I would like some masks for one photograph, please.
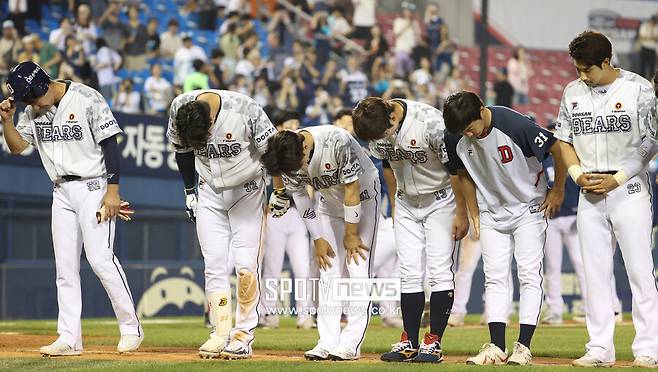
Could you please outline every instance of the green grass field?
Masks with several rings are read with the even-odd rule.
[[[488,328],[476,326],[479,316],[468,316],[466,328],[449,328],[443,338],[443,350],[449,361],[438,365],[392,364],[371,360],[345,363],[331,362],[307,362],[300,358],[292,360],[265,360],[237,361],[203,360],[192,357],[187,361],[166,361],[167,351],[159,348],[179,348],[178,354],[186,352],[194,354],[193,350],[205,341],[209,331],[203,327],[202,318],[160,318],[143,322],[146,337],[142,348],[161,356],[165,361],[159,361],[155,356],[149,362],[133,356],[125,356],[115,360],[94,359],[94,350],[107,350],[117,344],[119,334],[115,319],[91,319],[83,321],[84,346],[87,353],[84,357],[54,358],[41,358],[34,350],[43,345],[12,346],[12,334],[50,336],[46,343],[56,339],[56,324],[55,320],[43,321],[16,321],[0,322],[0,370],[22,371],[53,370],[79,371],[92,369],[106,371],[205,371],[209,368],[227,370],[261,369],[274,370],[299,371],[320,368],[333,371],[342,370],[356,371],[413,369],[424,370],[439,368],[443,370],[457,370],[489,368],[515,368],[511,367],[474,367],[450,361],[450,357],[460,356],[461,360],[476,353],[482,344],[488,341]],[[562,365],[582,355],[587,336],[584,326],[567,325],[562,327],[538,327],[533,340],[532,350],[535,357],[562,358],[554,362]],[[304,351],[314,346],[317,339],[317,330],[299,330],[295,328],[293,319],[282,319],[280,329],[258,329],[256,333],[255,354],[262,350],[281,351],[290,356],[301,357]],[[383,328],[379,325],[379,319],[373,317],[361,353],[380,353],[388,350],[391,344],[399,338],[399,330]],[[629,322],[617,327],[615,339],[618,363],[625,364],[632,360],[631,345],[634,334],[633,326]],[[508,327],[507,344],[510,349],[519,329],[513,325]],[[524,367],[536,371],[573,368],[559,365]],[[553,363],[543,359],[541,363]]]

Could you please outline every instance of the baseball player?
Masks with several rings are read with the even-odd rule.
[[[346,267],[349,278],[371,278],[371,257],[374,253],[379,218],[380,188],[377,170],[356,140],[346,131],[337,127],[328,125],[307,128],[297,131],[281,131],[270,140],[263,161],[268,171],[275,176],[281,174],[306,225],[314,245],[315,257],[320,268],[320,290],[318,314],[318,329],[320,337],[317,346],[305,353],[305,358],[311,360],[354,360],[360,358],[360,350],[369,320],[371,303],[362,299],[347,299],[348,323],[341,332],[340,323],[342,298],[333,297]],[[305,184],[311,185],[321,196],[317,212],[305,188]],[[270,204],[280,205],[275,199]]]
[[[353,123],[356,135],[363,140],[369,141],[372,155],[385,161],[385,167],[392,169],[397,183],[394,205],[395,236],[400,262],[401,306],[404,329],[400,342],[392,345],[391,351],[383,354],[380,358],[385,361],[406,361],[438,363],[443,360],[441,341],[453,302],[454,278],[453,267],[457,250],[457,242],[469,231],[465,205],[459,187],[454,187],[458,177],[451,177],[444,164],[448,160],[443,141],[444,125],[441,112],[431,106],[418,102],[400,99],[386,100],[375,97],[370,97],[361,101],[354,110]],[[432,292],[430,300],[430,331],[419,346],[419,329],[425,301],[423,287],[427,267],[427,276]]]
[[[485,276],[485,294],[491,342],[484,345],[478,355],[467,360],[467,364],[500,364],[529,365],[533,359],[530,350],[531,340],[540,315],[542,296],[541,266],[547,224],[543,217],[551,217],[559,208],[563,198],[566,171],[560,162],[560,148],[552,133],[538,126],[526,116],[502,106],[485,106],[475,93],[463,91],[452,95],[446,100],[443,113],[447,129],[452,134],[445,136],[450,169],[461,177],[473,227],[481,242]],[[509,358],[505,343],[505,331],[510,300],[509,274],[511,270],[512,254],[516,260],[520,285],[519,337]],[[541,163],[550,152],[557,160],[555,185],[549,192]]]
[[[646,171],[629,172],[626,166],[636,152],[640,150],[646,135],[655,133],[654,127],[656,99],[650,82],[636,74],[611,66],[612,45],[604,35],[586,30],[569,43],[569,52],[580,77],[565,87],[556,127],[564,157],[570,176],[585,191],[580,196],[576,217],[585,275],[585,288],[587,297],[586,322],[590,339],[586,346],[586,354],[572,363],[577,366],[612,366],[615,362],[615,350],[613,342],[614,321],[611,279],[613,272],[614,238],[618,241],[623,255],[633,298],[633,317],[636,333],[632,348],[635,359],[634,366],[658,368],[658,294],[651,252],[651,184]]]
[[[12,153],[19,154],[31,145],[37,148],[44,166],[53,184],[52,229],[57,279],[58,319],[58,339],[51,344],[40,349],[42,355],[53,356],[81,355],[83,349],[81,327],[82,300],[80,282],[80,256],[83,245],[87,260],[108,294],[119,323],[121,338],[117,347],[118,352],[137,351],[144,337],[124,271],[113,253],[113,248],[116,220],[121,204],[119,193],[120,158],[116,136],[122,133],[106,102],[99,92],[85,85],[68,81],[52,80],[42,68],[33,62],[24,62],[14,67],[8,76],[7,85],[11,97],[0,104],[0,114],[4,128],[4,137]],[[27,105],[16,126],[13,121],[17,101]],[[106,211],[99,222],[95,216],[100,207]]]
[[[295,280],[307,280],[310,276],[310,265],[311,265],[308,234],[304,223],[296,207],[292,204],[284,215],[278,216],[271,212],[267,214],[267,223],[262,265],[261,298],[259,303],[260,325],[267,328],[279,328],[279,317],[276,313],[276,303],[274,299],[279,292],[278,286],[265,284],[273,280],[280,280],[285,256],[287,254]],[[313,305],[310,281],[306,281],[305,299],[297,301],[297,328],[308,329],[316,327],[315,321],[309,312]],[[278,131],[287,130],[297,130],[300,126],[298,117],[284,111],[273,116],[273,122]]]
[[[259,159],[267,146],[267,139],[275,134],[276,130],[263,110],[253,99],[238,93],[221,90],[196,90],[177,96],[171,106],[167,135],[176,152],[176,160],[184,182],[187,212],[191,220],[196,222],[197,233],[205,264],[205,290],[210,310],[210,320],[214,328],[209,338],[199,349],[199,355],[204,358],[246,359],[252,356],[253,332],[258,323],[257,306],[259,295],[258,270],[259,253],[263,236],[265,196],[265,185],[262,168]],[[233,250],[237,280],[237,306],[235,324],[233,328],[229,277],[233,268],[228,267],[228,258],[229,249]],[[197,197],[196,176],[197,172],[199,176]]]

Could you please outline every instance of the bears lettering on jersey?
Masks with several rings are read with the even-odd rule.
[[[315,190],[326,189],[339,184],[339,179],[338,172],[337,170],[332,173],[328,174],[324,174],[319,177],[310,177],[304,174],[299,173],[297,176],[301,181],[306,183],[313,187]]]
[[[574,112],[572,115],[572,120],[573,134],[577,136],[580,135],[586,135],[602,133],[629,132],[632,124],[631,117],[627,114],[615,114],[604,116],[593,116],[591,112]]]
[[[50,123],[35,122],[37,135],[39,139],[43,142],[79,141],[83,140],[83,128],[79,125],[71,125],[51,126]]]
[[[207,143],[206,148],[195,150],[196,154],[210,159],[219,158],[229,158],[234,157],[240,154],[242,150],[241,143],[221,144]]]
[[[391,146],[382,146],[379,144],[377,144],[377,149],[380,154],[388,161],[395,161],[408,160],[415,164],[419,164],[426,163],[428,160],[427,153],[423,150],[413,150],[395,149]]]

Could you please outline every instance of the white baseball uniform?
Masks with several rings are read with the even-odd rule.
[[[80,256],[83,246],[87,260],[108,294],[119,323],[121,335],[143,335],[124,271],[113,253],[116,218],[97,224],[96,213],[100,206],[107,187],[107,175],[104,156],[100,142],[122,132],[103,97],[95,90],[82,84],[67,82],[67,90],[57,106],[52,106],[46,113],[38,114],[29,105],[21,116],[16,128],[22,137],[37,149],[49,177],[54,183],[52,211],[52,233],[57,277],[56,281],[59,313],[58,322],[59,340],[75,349],[82,350],[81,316],[82,304],[80,281]]]
[[[175,124],[176,115],[181,105],[197,99],[200,94],[207,93],[217,94],[221,100],[220,109],[210,130],[211,134],[205,149],[195,150],[195,168],[200,177],[196,215],[197,232],[205,266],[205,290],[207,296],[230,291],[229,277],[232,271],[228,266],[229,246],[233,253],[236,273],[244,272],[246,280],[256,279],[256,283],[244,283],[245,288],[255,288],[257,300],[259,293],[257,279],[260,248],[263,240],[265,195],[264,173],[259,159],[266,150],[268,138],[276,133],[276,129],[262,109],[253,99],[238,93],[221,90],[196,90],[178,96],[171,104],[168,137],[176,147],[176,152],[191,152],[191,148],[182,148]],[[245,341],[250,345],[253,340],[253,331],[258,323],[257,305],[249,303],[244,306],[238,306],[235,325],[230,333],[233,338],[239,332],[248,336]],[[242,301],[238,293],[238,302]]]
[[[491,106],[491,128],[486,137],[474,139],[449,134],[446,138],[451,170],[466,169],[475,182],[480,213],[480,235],[485,275],[485,297],[488,322],[498,322],[507,323],[511,289],[509,282],[512,254],[516,260],[520,285],[520,303],[519,320],[521,324],[536,325],[541,310],[542,292],[541,264],[545,239],[546,223],[540,210],[541,204],[546,195],[547,186],[541,162],[548,155],[550,147],[557,141],[552,134],[517,112],[500,106]]]
[[[373,270],[374,276],[380,279],[399,278],[399,260],[396,246],[393,219],[382,216],[380,220],[377,236],[377,242],[376,253],[374,256]],[[381,301],[376,311],[373,310],[373,314],[379,314],[382,319],[399,317],[398,301]]]
[[[261,282],[261,299],[259,305],[259,314],[278,314],[277,309],[276,297],[279,293],[278,281],[281,277],[285,254],[288,257],[294,278],[296,283],[310,278],[310,270],[311,262],[309,246],[309,239],[306,227],[297,209],[292,205],[283,216],[278,217],[268,214],[262,265]],[[296,305],[298,317],[302,319],[308,317],[313,306],[312,297],[312,291],[308,290],[311,282],[307,281],[303,299],[296,294]],[[269,280],[278,280],[273,283],[265,289],[265,283]]]
[[[355,300],[347,302],[349,322],[341,332],[340,321],[342,310],[341,301],[328,295],[327,291],[332,285],[332,280],[342,278],[346,267],[349,278],[370,278],[372,273],[372,256],[375,250],[379,217],[380,197],[380,187],[377,169],[356,140],[346,131],[335,126],[327,125],[300,129],[311,134],[314,142],[314,149],[308,164],[292,175],[283,177],[287,187],[291,192],[306,224],[315,224],[318,219],[322,229],[321,237],[327,241],[337,255],[330,259],[331,267],[325,270],[320,270],[320,292],[318,314],[318,330],[321,337],[317,345],[327,350],[332,350],[340,346],[354,349],[359,354],[369,320],[371,303],[369,301]],[[346,251],[342,245],[345,231],[344,200],[344,185],[355,181],[359,182],[362,215],[359,222],[358,231],[363,244],[371,249],[366,253],[366,260],[360,259],[358,265],[351,261],[346,264]],[[305,184],[310,185],[321,194],[317,214],[313,208],[305,189]]]
[[[633,317],[636,333],[632,348],[634,356],[658,357],[658,294],[651,252],[652,241],[651,230],[652,226],[651,185],[645,170],[605,195],[581,194],[578,207],[577,222],[583,260],[588,301],[586,319],[590,339],[586,347],[589,354],[603,361],[615,361],[615,352],[613,339],[614,323],[612,291],[610,285],[613,272],[614,238],[618,241],[623,255],[633,297]],[[656,103],[653,88],[647,80],[636,74],[619,69],[619,77],[609,86],[592,88],[579,80],[572,81],[564,90],[555,134],[560,140],[573,145],[584,172],[614,172],[620,170],[641,144],[648,130],[652,131]]]
[[[444,165],[448,160],[443,140],[445,128],[441,112],[432,106],[418,102],[406,100],[395,100],[403,106],[405,115],[401,120],[398,132],[390,137],[370,142],[371,156],[389,161],[397,182],[396,206],[394,214],[396,244],[400,261],[401,293],[417,293],[423,291],[423,282],[427,265],[427,277],[432,293],[454,289],[454,274],[453,269],[457,247],[451,236],[451,229],[456,207],[448,170]]]

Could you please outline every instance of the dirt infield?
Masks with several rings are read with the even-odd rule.
[[[95,345],[91,348],[86,348],[82,356],[70,357],[91,360],[106,360],[176,362],[188,362],[205,361],[209,363],[218,362],[214,360],[199,359],[196,348],[176,347],[142,347],[138,352],[119,354],[113,346],[103,346]],[[52,335],[37,335],[6,332],[8,333],[0,333],[0,359],[9,358],[41,358],[39,348],[50,343],[55,339]],[[261,361],[304,361],[302,352],[290,351],[255,349],[253,359]],[[533,359],[533,365],[552,366],[567,366],[571,364],[571,359],[537,357]],[[350,363],[380,363],[379,354],[373,353],[362,353],[361,359]],[[451,356],[445,356],[445,362],[459,364],[464,363],[469,356]],[[618,361],[616,367],[630,367],[632,363],[625,361]],[[94,337],[85,337],[86,341]],[[96,337],[100,339],[107,339],[107,337]]]

